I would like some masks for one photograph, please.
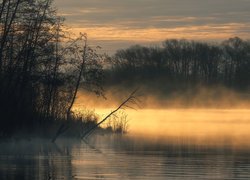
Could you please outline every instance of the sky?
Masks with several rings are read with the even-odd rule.
[[[66,19],[65,24],[72,29],[70,30],[76,33],[83,32],[88,34],[88,39],[92,45],[101,46],[108,54],[112,54],[118,49],[128,47],[135,44],[150,45],[156,45],[167,39],[176,38],[181,38],[198,40],[203,41],[219,41],[236,36],[246,39],[250,39],[250,0],[70,0],[55,0],[55,5],[59,14]]]

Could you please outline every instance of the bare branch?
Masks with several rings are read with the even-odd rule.
[[[86,131],[82,136],[82,138],[86,138],[90,136],[93,131],[97,129],[97,127],[98,127],[103,123],[110,117],[115,114],[115,113],[121,109],[123,109],[125,107],[130,107],[126,104],[133,103],[137,98],[136,99],[136,94],[138,90],[137,88],[136,90],[135,90],[129,95],[127,99],[122,102],[117,108],[110,113],[102,120],[94,126],[86,130]]]

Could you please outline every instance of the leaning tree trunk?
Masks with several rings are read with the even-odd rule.
[[[81,36],[84,38],[84,47],[82,56],[82,60],[79,73],[77,79],[75,87],[73,94],[73,96],[71,100],[70,104],[67,110],[66,117],[66,123],[62,123],[53,139],[52,138],[52,142],[56,142],[55,141],[59,135],[60,135],[69,129],[69,124],[71,112],[72,108],[74,104],[79,87],[81,79],[85,65],[86,58],[87,52],[87,35],[85,34]]]

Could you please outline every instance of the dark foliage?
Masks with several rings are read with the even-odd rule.
[[[102,73],[102,67],[100,64],[102,57],[98,56],[95,51],[87,46],[87,40],[85,34],[77,39],[71,40],[66,37],[66,33],[63,30],[63,19],[57,16],[56,12],[52,6],[52,0],[4,0],[0,2],[0,136],[9,136],[14,133],[23,131],[32,133],[38,130],[46,134],[48,129],[59,125],[61,121],[69,121],[77,124],[72,115],[71,111],[78,88],[85,88],[98,94],[102,93],[101,85]],[[85,45],[79,44],[84,41]]]
[[[118,50],[110,62],[111,68],[106,70],[107,80],[106,82],[107,86],[122,83],[121,82],[132,85],[137,83],[146,84],[151,81],[163,90],[168,89],[172,90],[181,89],[186,89],[200,85],[208,86],[219,85],[240,90],[249,90],[250,86],[250,41],[245,41],[237,37],[234,38],[231,38],[219,44],[215,44],[209,43],[184,40],[168,40],[164,41],[161,47],[145,47],[138,45],[133,46],[127,49]]]

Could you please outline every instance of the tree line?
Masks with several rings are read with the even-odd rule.
[[[107,71],[107,77],[113,81],[110,82],[117,83],[123,81],[132,82],[136,81],[140,84],[141,80],[149,81],[156,80],[160,83],[164,81],[165,85],[170,84],[178,86],[194,86],[198,84],[207,85],[214,85],[219,84],[227,87],[239,89],[249,89],[250,85],[250,41],[244,40],[237,37],[233,37],[220,43],[213,43],[203,42],[181,39],[182,40],[173,39],[167,40],[162,43],[162,46],[154,47],[147,47],[139,45],[132,46],[126,49],[122,49],[117,51],[110,61],[111,68]]]

